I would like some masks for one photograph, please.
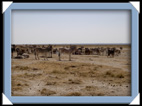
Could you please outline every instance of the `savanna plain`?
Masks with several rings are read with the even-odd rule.
[[[21,59],[11,58],[11,95],[14,96],[131,96],[131,46],[129,45],[121,45],[123,48],[120,55],[110,58],[104,55],[105,56],[93,55],[71,55],[71,61],[68,60],[68,54],[61,54],[61,61],[58,60],[58,56],[57,54],[53,54],[52,58],[48,58],[48,60],[45,60],[41,58],[40,60],[35,60],[35,57],[33,53],[29,54],[29,58],[23,59]],[[107,47],[120,47],[120,45],[102,45],[100,46]],[[90,48],[99,46],[92,46],[87,45],[86,47]],[[14,52],[14,56],[16,56],[16,52]]]

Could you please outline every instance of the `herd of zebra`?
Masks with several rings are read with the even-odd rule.
[[[61,60],[61,54],[69,54],[69,61],[71,61],[71,55],[96,55],[103,56],[112,57],[120,55],[123,48],[122,47],[118,48],[112,47],[111,48],[109,47],[103,48],[105,47],[88,48],[85,48],[82,46],[78,48],[77,47],[76,45],[70,45],[70,47],[54,48],[53,49],[53,45],[48,45],[48,47],[42,46],[43,47],[39,47],[36,45],[20,46],[12,45],[11,48],[12,56],[13,58],[13,53],[16,52],[17,52],[17,56],[20,56],[24,54],[25,53],[29,54],[33,53],[35,55],[35,59],[39,60],[41,56],[41,53],[44,59],[48,60],[49,56],[47,56],[47,54],[49,55],[50,53],[50,58],[52,58],[52,54],[57,54],[59,58],[60,62]]]

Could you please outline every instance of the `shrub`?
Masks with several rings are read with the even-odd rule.
[[[27,66],[15,66],[16,69],[25,70],[31,69]]]
[[[69,84],[81,84],[82,81],[79,79],[73,79],[75,80],[69,79],[68,82],[69,80]]]
[[[72,92],[70,93],[69,93],[65,96],[81,96],[81,93],[77,92]]]
[[[100,96],[104,96],[106,94],[102,93],[98,93],[97,95]]]
[[[52,73],[59,73],[58,70],[53,70]]]
[[[46,85],[55,85],[57,83],[55,82],[47,82]]]
[[[120,78],[124,78],[124,75],[123,74],[119,74],[115,77]]]
[[[112,74],[109,70],[108,72],[107,70],[106,75],[111,75]]]
[[[68,70],[69,70],[69,67],[66,67],[63,69]]]
[[[66,74],[68,72],[61,70],[53,70],[52,73],[57,74]]]

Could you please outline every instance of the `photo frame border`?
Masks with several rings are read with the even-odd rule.
[[[105,104],[114,104],[118,103],[123,104],[128,104],[132,102],[135,97],[139,94],[139,74],[138,67],[139,69],[138,58],[138,51],[139,53],[138,44],[138,35],[139,27],[138,29],[139,21],[139,14],[137,10],[135,9],[131,3],[12,3],[5,11],[3,14],[4,16],[4,76],[4,80],[3,85],[4,95],[14,104],[42,104],[60,104],[58,103],[64,104],[68,103],[75,104],[81,103],[82,104]],[[55,10],[59,9],[70,10],[74,9],[75,10],[80,9],[87,10],[91,9],[98,10],[130,10],[131,12],[131,96],[91,96],[93,97],[87,96],[81,96],[77,97],[73,96],[69,97],[65,96],[11,96],[11,11],[14,10],[32,10],[55,9]]]

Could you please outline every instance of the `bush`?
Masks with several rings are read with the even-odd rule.
[[[120,78],[124,78],[124,75],[123,74],[119,74],[115,77]]]
[[[106,75],[111,75],[112,74],[109,70],[108,72],[107,70]]]
[[[57,74],[66,74],[68,72],[61,70],[53,70],[52,73]]]
[[[118,71],[107,71],[105,75],[107,75],[111,77],[120,78],[124,78],[124,75]]]
[[[16,69],[25,70],[31,69],[27,66],[15,66]]]
[[[47,82],[46,85],[55,85],[57,83],[55,82]]]
[[[66,95],[67,96],[81,96],[81,93],[77,92],[72,92]]]
[[[69,84],[81,84],[82,81],[79,79],[73,79],[75,80],[69,79],[68,82],[69,80]]]

